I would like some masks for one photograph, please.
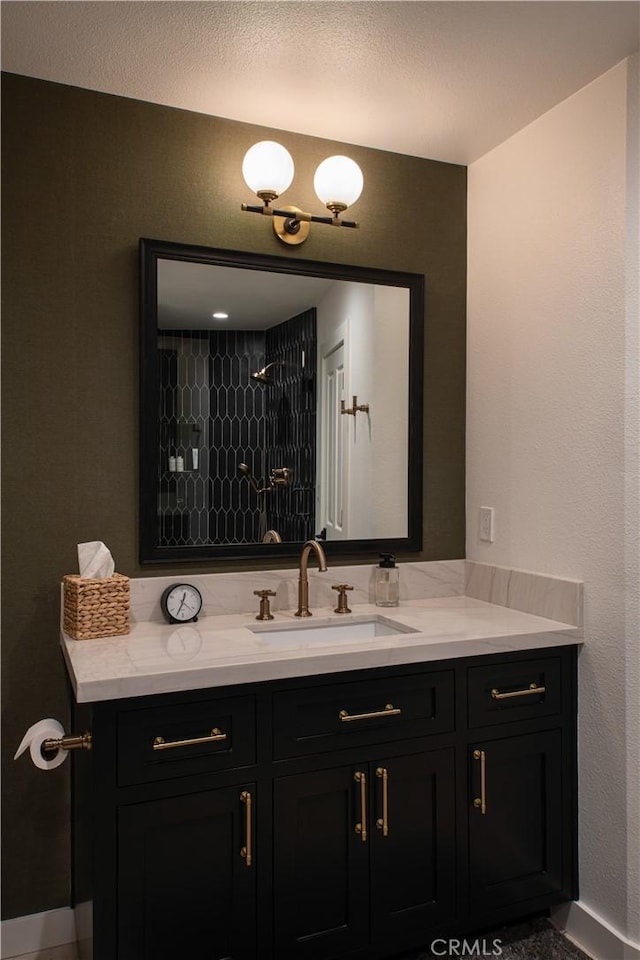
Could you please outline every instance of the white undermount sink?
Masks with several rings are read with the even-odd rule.
[[[373,615],[343,622],[317,623],[307,621],[289,626],[277,625],[252,628],[252,632],[271,646],[281,647],[297,645],[312,646],[329,645],[370,640],[400,634],[417,632],[414,629],[378,615]]]

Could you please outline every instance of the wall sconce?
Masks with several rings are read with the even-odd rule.
[[[276,210],[269,205],[290,186],[294,175],[294,165],[292,157],[284,147],[274,141],[261,141],[250,148],[244,156],[242,170],[245,181],[249,187],[263,202],[263,206],[241,203],[241,210],[271,216],[274,230],[279,239],[288,244],[298,244],[303,242],[309,234],[310,223],[322,223],[334,226],[358,227],[357,221],[340,220],[340,215],[359,198],[363,188],[363,175],[356,162],[345,156],[335,156],[325,159],[317,168],[314,178],[314,189],[319,198],[331,212],[333,216],[315,216],[291,205]]]

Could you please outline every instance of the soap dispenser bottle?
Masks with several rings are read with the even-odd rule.
[[[399,606],[399,570],[396,566],[395,561],[395,557],[391,554],[380,554],[380,562],[376,570],[375,592],[376,602],[376,606],[387,607]]]

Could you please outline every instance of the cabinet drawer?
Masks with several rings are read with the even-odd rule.
[[[526,720],[545,717],[560,713],[562,708],[562,660],[558,657],[552,657],[470,668],[468,672],[468,726],[472,728],[502,723],[511,720]]]
[[[118,759],[118,782],[120,786],[143,783],[243,766],[255,763],[255,704],[252,696],[173,704],[169,706],[122,711],[118,714],[117,729]]]
[[[452,670],[415,676],[346,683],[340,683],[276,694],[274,698],[274,758],[280,759],[387,741],[447,732],[454,730],[454,675]]]

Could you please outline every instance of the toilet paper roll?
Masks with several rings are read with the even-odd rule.
[[[41,750],[42,745],[46,739],[58,739],[64,735],[64,728],[58,721],[52,718],[47,718],[39,721],[30,727],[25,734],[14,756],[14,761],[29,748],[32,761],[37,768],[44,770],[50,770],[56,768],[65,761],[68,751],[60,749],[54,753],[47,751],[45,756]]]

